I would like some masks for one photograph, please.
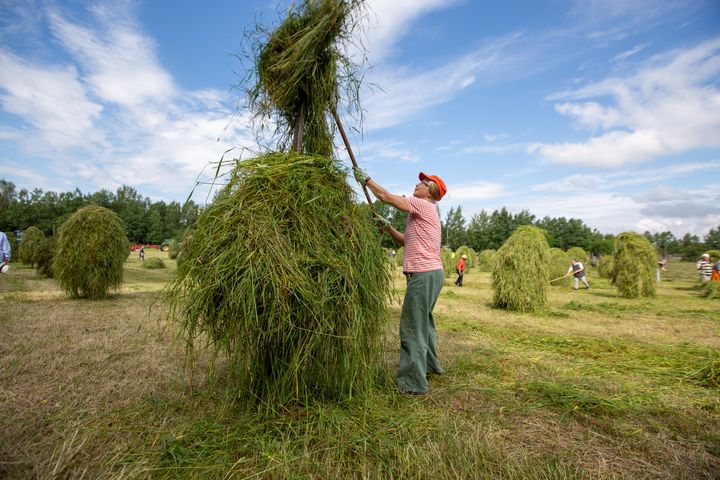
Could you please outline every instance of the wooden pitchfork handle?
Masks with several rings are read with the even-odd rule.
[[[347,151],[350,157],[352,163],[354,167],[359,168],[356,160],[338,114],[334,105],[331,110],[333,116],[344,143]],[[366,186],[365,184],[361,184],[364,193],[371,211],[374,215],[379,216],[375,211],[373,207],[373,202],[372,202]]]

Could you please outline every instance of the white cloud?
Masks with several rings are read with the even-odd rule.
[[[136,31],[131,18],[119,16],[122,12],[109,11],[107,7],[95,5],[93,11],[101,26],[99,30],[95,30],[69,22],[59,12],[50,12],[48,16],[51,30],[56,38],[78,61],[87,74],[84,79],[96,95],[104,100],[130,107],[143,104],[148,101],[162,101],[171,97],[176,93],[172,78],[160,65],[156,57],[154,41]]]
[[[75,66],[44,66],[31,64],[9,52],[0,50],[0,90],[4,91],[0,96],[0,103],[5,111],[21,117],[38,129],[43,141],[48,143],[50,147],[63,148],[83,145],[99,140],[99,136],[93,131],[93,123],[101,114],[102,106],[88,98]]]
[[[366,53],[372,64],[378,64],[390,54],[397,41],[407,34],[413,21],[420,17],[432,11],[447,8],[460,2],[458,0],[368,0],[366,3],[369,13],[363,25],[365,36],[364,44],[368,48]]]
[[[485,200],[501,197],[507,195],[503,185],[495,182],[479,181],[470,183],[455,185],[448,189],[448,201],[462,201]]]
[[[650,45],[649,43],[644,43],[636,45],[632,48],[617,55],[612,60],[618,62],[626,60],[631,57],[639,53]]]
[[[720,93],[715,82],[720,72],[720,36],[686,50],[678,50],[657,56],[635,74],[627,78],[613,78],[573,91],[560,93],[550,98],[577,100],[610,96],[617,105],[605,107],[596,102],[564,103],[556,107],[559,112],[576,117],[582,125],[602,128],[608,131],[582,142],[568,142],[552,144],[535,143],[528,146],[528,150],[556,163],[593,167],[614,167],[650,161],[663,156],[679,154],[699,148],[712,148],[720,146]]]

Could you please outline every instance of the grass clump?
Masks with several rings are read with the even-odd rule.
[[[76,211],[61,227],[58,235],[56,249],[52,264],[54,274],[60,285],[71,297],[80,298],[99,299],[105,297],[110,289],[118,289],[122,283],[123,273],[123,265],[129,254],[129,244],[120,217],[109,209],[96,205],[90,205]]]
[[[547,304],[547,296],[549,284],[549,247],[544,230],[531,226],[524,226],[517,229],[497,252],[497,261],[492,273],[493,298],[492,303],[493,307],[523,312],[535,311]]]
[[[167,267],[164,262],[161,258],[155,257],[151,257],[153,258],[149,258],[142,262],[142,267],[146,269],[163,269]]]
[[[715,299],[720,299],[720,281],[709,281],[704,283],[701,290],[701,296],[706,298]]]
[[[566,252],[570,259],[574,259],[577,261],[582,262],[586,269],[590,268],[589,261],[589,257],[587,253],[583,248],[575,246],[570,248]]]
[[[654,297],[656,290],[656,275],[657,261],[655,249],[649,241],[643,236],[633,232],[623,232],[616,237],[614,245],[614,264],[612,282],[622,297],[627,298]]]
[[[227,376],[232,386],[246,393],[245,398],[265,403],[268,408],[320,398],[337,400],[368,391],[381,374],[381,338],[390,291],[390,274],[377,230],[368,219],[364,208],[354,202],[354,194],[337,162],[328,158],[287,153],[269,153],[254,159],[238,162],[226,186],[201,216],[182,253],[176,277],[166,290],[171,319],[177,322],[192,354],[196,338],[227,360]]]
[[[396,251],[395,262],[397,266],[403,266],[404,256],[404,247],[399,247]]]
[[[573,285],[573,281],[572,276],[565,276],[570,265],[570,257],[566,252],[559,248],[551,248],[549,251],[549,262],[548,267],[550,279],[559,279],[552,282],[550,286],[556,286],[569,287]]]
[[[605,278],[609,279],[613,277],[614,263],[614,259],[613,255],[601,255],[598,260],[598,273],[601,278]]]
[[[482,272],[492,272],[495,266],[497,259],[497,251],[494,249],[487,249],[480,252],[477,262],[478,270]]]
[[[720,352],[716,351],[713,351],[706,357],[699,368],[691,374],[691,378],[701,385],[709,388],[720,389]]]
[[[45,238],[45,237],[41,230],[34,226],[32,226],[24,231],[23,239],[18,248],[18,257],[20,262],[33,268],[37,265],[38,259],[38,252]]]

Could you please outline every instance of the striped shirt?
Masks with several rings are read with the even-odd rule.
[[[701,259],[701,260],[697,262],[697,268],[699,272],[701,277],[705,279],[709,279],[712,275],[712,271],[713,265],[711,261],[706,261]]]
[[[439,210],[436,204],[410,195],[407,199],[409,211],[404,233],[404,240],[405,246],[403,264],[403,271],[413,273],[440,270],[444,268],[440,256],[441,234],[441,226]]]

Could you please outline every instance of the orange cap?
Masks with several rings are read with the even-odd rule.
[[[420,171],[419,176],[419,180],[430,180],[434,182],[438,187],[440,199],[446,194],[447,188],[443,180],[439,177],[435,175],[428,175]]]

